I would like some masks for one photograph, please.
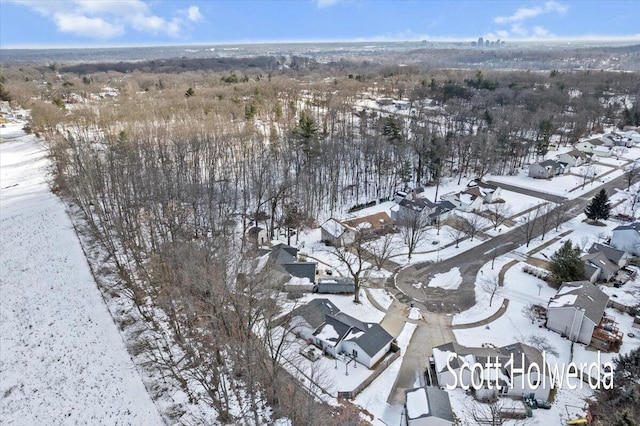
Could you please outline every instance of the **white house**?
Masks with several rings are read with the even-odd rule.
[[[562,163],[566,163],[570,167],[578,167],[586,163],[590,160],[589,156],[584,152],[575,149],[566,153],[562,153],[557,156],[557,160]]]
[[[549,179],[562,174],[569,171],[569,167],[564,163],[559,162],[554,160],[546,160],[541,162],[529,165],[528,176],[530,177],[544,179]]]
[[[570,340],[590,345],[594,330],[602,320],[609,297],[589,281],[565,282],[559,289],[554,297],[548,302],[546,327],[565,336]]]
[[[429,215],[435,210],[436,206],[433,202],[425,198],[419,198],[414,200],[404,199],[402,200],[391,208],[391,219],[396,223],[400,224],[405,221],[410,221],[419,216],[427,217]]]
[[[478,178],[468,183],[467,187],[469,188],[478,187],[484,199],[484,202],[489,203],[493,203],[497,201],[501,198],[502,189],[497,185],[492,184],[485,182]]]
[[[351,244],[355,241],[356,231],[335,219],[331,218],[321,225],[321,240],[338,247]]]
[[[578,142],[574,145],[575,149],[585,153],[592,154],[595,148],[604,146],[604,143],[600,137],[591,137],[593,138],[583,140]]]
[[[421,387],[419,388],[409,389],[405,390],[405,417],[407,426],[453,426],[455,423],[450,403],[449,396],[447,392],[434,387]]]
[[[305,339],[311,339],[315,330],[323,324],[327,314],[336,314],[340,312],[339,308],[332,303],[329,299],[320,298],[311,300],[310,302],[297,308],[290,313],[290,327],[296,334]]]
[[[611,245],[616,248],[624,251],[633,255],[640,255],[640,221],[626,225],[618,226],[612,230]]]
[[[344,313],[340,312],[335,314],[326,314],[324,323],[313,332],[313,342],[325,352],[335,357],[342,354],[352,358],[370,369],[388,353],[394,338],[377,323],[365,323]]]
[[[613,151],[612,147],[604,146],[605,145],[596,147],[592,150],[592,154],[595,156],[600,157],[609,157],[612,155]]]
[[[452,193],[446,194],[441,197],[442,200],[450,202],[459,210],[466,212],[476,211],[481,209],[485,199],[485,193],[477,186],[468,188],[458,193]]]

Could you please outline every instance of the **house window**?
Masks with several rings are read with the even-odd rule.
[[[356,357],[358,356],[358,352],[354,349],[352,350],[352,354],[355,358]]]

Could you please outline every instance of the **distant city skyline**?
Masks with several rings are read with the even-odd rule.
[[[228,44],[237,43],[350,41],[477,41],[481,37],[485,40],[521,41],[526,40],[550,41],[611,40],[640,43],[639,0],[589,1],[442,1],[310,0],[252,1],[192,0],[169,1],[119,0],[108,1],[66,0],[0,0],[0,48],[94,47]]]

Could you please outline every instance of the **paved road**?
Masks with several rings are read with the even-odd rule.
[[[400,270],[395,277],[395,286],[404,296],[397,297],[404,302],[415,300],[417,306],[422,307],[431,312],[442,313],[454,313],[468,309],[475,304],[474,282],[477,274],[482,265],[490,260],[495,250],[496,256],[504,255],[524,243],[525,239],[521,229],[517,228],[495,237],[473,248],[453,257],[437,263],[427,262],[414,264]],[[581,213],[586,205],[593,196],[603,188],[612,196],[615,188],[626,188],[627,184],[623,175],[608,182],[575,199],[565,200],[561,203],[568,209],[567,220],[574,218]],[[457,291],[426,287],[426,283],[436,274],[446,272],[458,266],[463,279],[462,283]],[[534,237],[541,235],[542,230],[539,220],[534,230]],[[387,287],[393,287],[394,280],[388,280]],[[413,286],[418,283],[423,283],[423,286]]]
[[[498,182],[490,181],[490,180],[486,182],[492,184],[502,187],[502,189],[523,194],[537,198],[542,199],[556,203],[561,203],[567,200],[567,198],[562,196],[555,195],[530,189]],[[549,183],[550,187],[552,184],[552,180]]]

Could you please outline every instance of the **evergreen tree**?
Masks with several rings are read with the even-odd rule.
[[[185,95],[187,98],[191,97],[195,95],[195,92],[193,88],[191,87],[189,87],[185,93]]]
[[[584,211],[588,219],[597,221],[601,219],[604,220],[608,219],[610,215],[611,206],[606,192],[603,188],[591,201]]]
[[[572,281],[581,280],[585,278],[584,264],[580,258],[580,249],[576,247],[574,248],[571,241],[567,240],[552,256],[550,262],[550,271],[555,282],[559,284],[566,281]]]

